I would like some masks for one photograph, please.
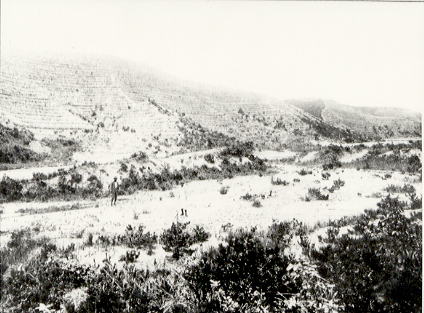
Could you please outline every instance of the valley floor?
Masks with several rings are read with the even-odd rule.
[[[188,221],[193,225],[202,225],[212,236],[204,245],[215,245],[220,241],[223,234],[223,225],[227,225],[227,229],[243,227],[257,227],[265,230],[275,219],[279,221],[297,219],[312,227],[318,222],[323,223],[346,216],[358,215],[366,209],[375,209],[377,203],[385,193],[384,188],[391,184],[396,185],[412,184],[420,195],[422,186],[414,176],[395,172],[369,171],[350,169],[339,169],[332,171],[328,180],[321,178],[322,170],[317,168],[308,168],[313,173],[301,176],[299,172],[303,167],[292,165],[276,164],[274,177],[287,181],[289,185],[274,185],[270,174],[262,176],[256,175],[237,177],[220,181],[215,180],[195,181],[167,191],[140,191],[132,195],[119,197],[117,205],[111,207],[109,198],[104,198],[93,201],[47,202],[18,202],[6,203],[1,206],[1,246],[5,245],[13,231],[27,228],[38,231],[39,236],[47,236],[59,247],[66,247],[74,242],[76,248],[75,253],[78,262],[86,264],[100,264],[107,254],[116,263],[127,249],[119,246],[104,247],[100,245],[86,246],[88,236],[93,235],[93,242],[101,235],[123,234],[127,225],[137,226],[144,225],[146,231],[154,232],[158,235],[176,221]],[[145,251],[137,261],[137,267],[150,267],[157,262],[164,262],[169,254],[165,252],[158,243],[150,256]],[[304,198],[310,188],[319,188],[324,191],[330,188],[337,179],[344,181],[345,185],[329,194],[329,201],[314,200],[306,202]],[[260,201],[260,207],[252,206],[253,201],[245,200],[240,197],[249,194]],[[223,194],[219,191],[226,186],[229,192]],[[187,216],[181,216],[181,209],[187,210]]]

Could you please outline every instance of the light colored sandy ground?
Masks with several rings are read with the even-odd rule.
[[[364,150],[357,152],[355,152],[350,154],[346,153],[340,157],[339,161],[342,163],[347,163],[352,162],[359,159],[363,157],[368,153],[368,149],[364,149]]]
[[[160,158],[153,160],[160,166],[158,167],[169,166],[169,170],[180,170],[184,166],[190,168],[195,167],[200,167],[204,165],[211,167],[219,167],[214,164],[208,163],[204,158],[205,155],[210,154],[215,157],[222,149],[214,148],[216,149],[211,149],[181,154],[176,155],[168,157]]]
[[[385,172],[348,169],[332,171],[329,181],[321,179],[321,170],[313,169],[313,175],[300,176],[297,172],[301,168],[295,166],[279,165],[275,176],[290,182],[288,186],[272,185],[270,174],[262,177],[255,175],[226,179],[221,182],[214,180],[192,182],[168,191],[142,191],[130,196],[121,196],[116,207],[110,207],[108,198],[95,201],[78,201],[84,208],[78,210],[40,214],[20,214],[15,211],[24,208],[40,208],[69,205],[73,202],[23,203],[7,203],[2,205],[1,224],[1,246],[6,243],[12,231],[28,227],[40,229],[40,235],[52,238],[58,246],[65,247],[73,242],[79,247],[76,252],[77,261],[88,264],[101,263],[106,254],[115,262],[127,250],[123,247],[103,248],[96,245],[92,247],[83,247],[89,233],[94,234],[94,240],[100,235],[110,235],[123,233],[128,223],[134,226],[145,225],[146,230],[159,234],[174,221],[190,221],[192,225],[202,225],[213,237],[204,246],[215,245],[223,234],[222,225],[231,223],[234,228],[256,226],[261,229],[266,229],[274,220],[290,220],[295,218],[311,226],[318,222],[361,213],[366,209],[376,208],[376,204],[380,199],[376,193],[386,194],[383,189],[390,184],[402,185],[411,182],[421,194],[422,183],[414,183],[414,177],[393,173],[391,178],[383,179]],[[334,180],[339,178],[345,181],[345,185],[330,195],[330,201],[316,201],[306,202],[302,200],[310,187],[329,188]],[[144,250],[137,264],[141,266],[153,266],[154,261],[164,262],[166,254],[158,244],[152,256],[148,256]],[[252,202],[240,199],[245,193],[265,195],[265,199],[260,199],[263,207],[257,208],[252,206]],[[188,210],[188,218],[179,216],[181,207]],[[219,191],[222,186],[229,186],[228,194],[222,195]],[[298,178],[301,182],[293,182],[293,178]]]
[[[29,147],[32,150],[37,153],[49,153],[51,152],[51,148],[47,147],[49,146],[43,145],[40,141],[34,140],[30,142]]]
[[[52,167],[46,166],[47,167],[25,168],[9,170],[6,170],[0,171],[0,179],[1,179],[5,176],[16,180],[20,180],[29,179],[33,178],[33,173],[42,173],[47,175],[55,172],[59,169],[63,169],[66,170],[72,167],[73,167],[73,165],[69,165],[67,166],[56,166]]]
[[[271,160],[269,161],[276,160],[289,159],[297,156],[297,153],[292,151],[287,150],[285,151],[278,151],[266,150],[262,150],[264,151],[257,152],[254,154],[258,157],[262,159]]]
[[[301,163],[312,161],[315,160],[318,156],[318,151],[313,151],[309,152],[304,156],[295,161]]]

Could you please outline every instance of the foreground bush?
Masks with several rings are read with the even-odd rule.
[[[10,295],[9,302],[15,306],[15,312],[34,312],[39,303],[49,303],[52,309],[59,310],[62,298],[67,291],[77,288],[85,285],[85,276],[89,269],[82,266],[70,266],[63,262],[41,256],[32,260],[21,269],[12,269],[11,273],[6,282],[6,293]]]
[[[12,265],[21,263],[26,260],[29,254],[36,248],[42,246],[47,243],[45,239],[33,239],[33,234],[28,230],[21,230],[12,232],[10,241],[8,242],[6,247],[0,249],[0,284],[2,288],[6,286],[3,281],[3,277],[6,272]]]
[[[199,262],[187,269],[185,276],[193,291],[199,304],[200,312],[248,312],[254,308],[258,310],[266,310],[283,309],[283,299],[289,298],[288,294],[296,293],[299,289],[295,282],[285,280],[290,258],[284,255],[282,247],[268,240],[268,245],[253,229],[249,231],[232,232],[226,240],[226,244],[220,244],[217,248],[213,248],[202,254]]]
[[[407,218],[404,214],[405,204],[394,198],[388,197],[379,202],[377,212],[368,211],[356,220],[351,230],[347,234],[339,235],[340,227],[330,227],[327,236],[324,240],[324,246],[311,252],[314,259],[318,261],[320,274],[333,283],[338,294],[340,306],[344,307],[343,312],[421,312],[422,282],[422,222],[414,218]]]

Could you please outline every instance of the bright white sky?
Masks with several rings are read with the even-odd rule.
[[[73,52],[119,56],[144,64],[181,78],[202,83],[261,93],[282,98],[317,98],[332,99],[349,105],[384,106],[398,106],[421,111],[424,103],[424,3],[302,2],[241,1],[233,2],[191,2],[101,1],[40,1],[2,0],[1,5],[1,46],[2,54],[51,52],[68,54]]]

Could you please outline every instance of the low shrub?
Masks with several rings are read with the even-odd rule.
[[[219,191],[220,193],[220,194],[224,195],[228,193],[229,187],[230,186],[222,186]]]
[[[141,249],[146,248],[152,249],[152,248],[157,242],[157,236],[154,232],[153,234],[149,232],[145,233],[144,230],[144,226],[141,225],[137,228],[128,225],[126,229],[125,234],[117,237],[117,244],[123,244],[131,248]]]
[[[190,248],[190,246],[196,243],[203,242],[209,238],[209,234],[202,228],[204,227],[197,226],[191,231],[186,230],[190,222],[182,223],[178,222],[172,224],[170,228],[164,230],[160,237],[160,241],[163,246],[165,251],[170,252],[172,251],[172,255],[175,259],[179,259],[181,255],[185,253],[190,254],[193,252]]]
[[[148,156],[145,152],[141,151],[134,153],[131,155],[131,158],[135,160],[140,162],[144,162],[148,160]]]
[[[271,179],[271,184],[274,185],[281,185],[285,186],[289,185],[289,182],[285,181],[287,180],[282,180],[282,179],[278,177],[274,178],[274,176],[272,176]]]
[[[339,178],[339,179],[333,181],[333,185],[329,188],[329,190],[332,194],[335,190],[338,190],[343,186],[345,185],[345,181],[344,181]]]
[[[331,175],[331,174],[327,172],[323,172],[321,175],[324,180],[328,180]]]
[[[129,171],[128,170],[128,165],[122,162],[120,165],[120,171],[125,172]]]
[[[249,193],[245,193],[247,194],[241,196],[240,198],[243,200],[247,200],[248,201],[253,200],[256,196],[257,195],[253,195]]]
[[[298,174],[302,176],[308,175],[312,174],[312,171],[304,170],[306,169],[301,169],[299,172],[298,170]]]
[[[46,174],[39,172],[35,172],[37,173],[33,173],[33,180],[44,180],[48,179],[48,176]]]
[[[213,155],[211,154],[206,154],[204,157],[205,161],[212,164],[215,163],[215,160]]]
[[[100,235],[97,240],[98,243],[104,246],[124,245],[130,248],[139,249],[149,249],[151,252],[158,240],[156,233],[144,232],[144,226],[140,224],[137,228],[127,224],[124,234],[120,235],[108,236],[104,235]]]
[[[81,183],[82,179],[82,175],[80,173],[74,172],[75,173],[71,173],[71,181],[70,179],[71,184],[77,184]]]
[[[259,199],[255,199],[252,204],[252,206],[257,208],[262,207],[262,204]]]
[[[390,184],[392,185],[387,186],[384,190],[389,193],[406,193],[411,194],[416,192],[415,187],[409,184],[405,184],[402,186],[396,185]]]
[[[140,254],[140,252],[136,250],[129,250],[131,251],[126,251],[126,253],[120,257],[119,261],[127,263],[127,264],[136,262]]]
[[[329,195],[326,195],[322,194],[320,189],[318,188],[309,188],[308,191],[307,195],[305,197],[305,201],[318,200],[327,200],[329,199]]]

